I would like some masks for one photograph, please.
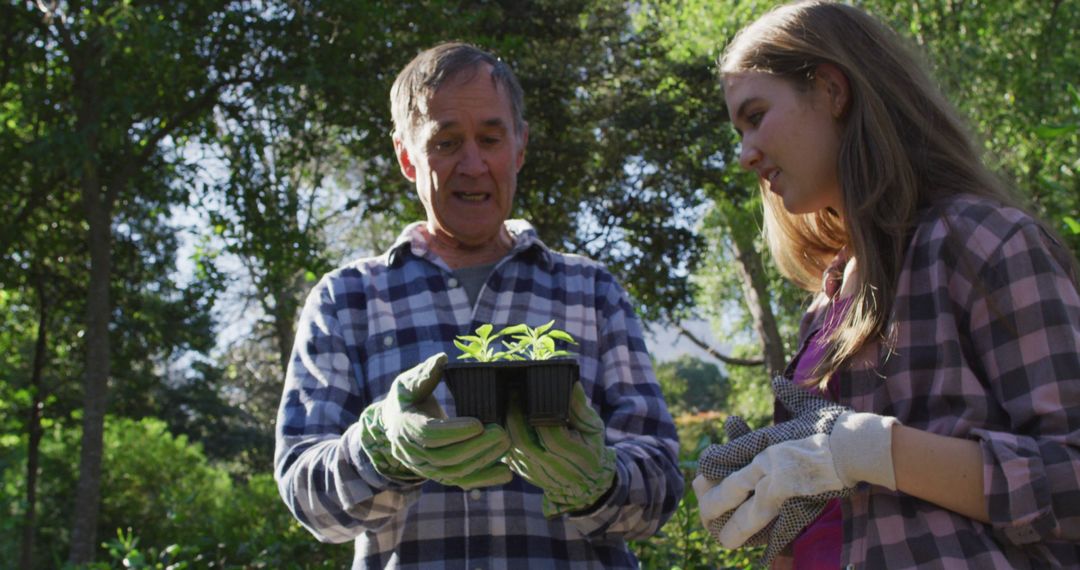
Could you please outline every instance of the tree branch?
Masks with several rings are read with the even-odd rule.
[[[196,115],[208,106],[213,106],[217,101],[217,96],[221,90],[230,85],[237,85],[249,82],[253,84],[258,83],[247,76],[242,76],[219,81],[211,85],[201,94],[193,99],[190,104],[168,119],[165,127],[159,129],[148,136],[142,151],[136,158],[136,163],[140,165],[144,164],[156,150],[159,142],[178,127],[185,124],[187,120]]]
[[[740,358],[724,355],[707,343],[698,337],[681,324],[678,323],[674,325],[679,330],[680,334],[705,351],[711,356],[729,365],[740,366],[761,366],[765,364],[764,358]]]

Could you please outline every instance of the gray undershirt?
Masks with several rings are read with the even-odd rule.
[[[475,306],[480,291],[486,282],[496,264],[489,264],[477,266],[460,268],[453,272],[454,277],[458,280],[461,286],[464,287],[471,306]]]

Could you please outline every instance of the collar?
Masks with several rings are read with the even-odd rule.
[[[406,256],[410,254],[420,259],[426,259],[441,266],[446,266],[435,253],[431,251],[421,229],[426,222],[412,222],[405,227],[394,243],[387,251],[387,257],[388,265],[393,267],[401,264]],[[540,240],[535,229],[529,222],[519,219],[511,219],[504,222],[505,228],[513,240],[513,244],[510,251],[506,257],[510,258],[529,251],[535,252],[537,260],[550,270],[553,266],[552,252],[549,247]]]
[[[832,261],[823,273],[822,280],[822,290],[831,299],[835,299],[842,285],[846,266],[850,257],[849,248],[845,245],[836,255]]]

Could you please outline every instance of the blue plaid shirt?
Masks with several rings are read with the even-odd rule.
[[[281,495],[297,519],[322,542],[356,541],[355,567],[445,568],[638,567],[624,540],[651,537],[671,515],[682,497],[683,480],[677,464],[678,437],[653,373],[639,323],[622,288],[602,266],[586,258],[548,250],[528,223],[513,219],[505,224],[515,241],[511,252],[495,266],[474,307],[446,264],[430,250],[416,223],[408,227],[386,254],[353,262],[326,275],[308,296],[298,327],[277,422],[275,472]],[[396,375],[438,352],[456,355],[452,340],[484,323],[540,325],[551,320],[576,338],[582,385],[606,424],[606,443],[618,453],[615,490],[589,513],[547,520],[541,513],[541,490],[516,477],[506,485],[466,491],[429,481],[406,484],[386,479],[376,472],[362,448],[356,421],[367,405],[382,399]],[[454,403],[444,383],[434,393],[448,414],[454,416]]]

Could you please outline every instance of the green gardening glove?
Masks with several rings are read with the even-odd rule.
[[[400,375],[394,380],[385,399],[370,405],[360,414],[360,443],[377,471],[388,478],[405,481],[433,480],[443,484],[467,489],[508,483],[512,478],[512,473],[500,460],[510,446],[509,438],[502,428],[494,424],[485,427],[475,418],[448,418],[432,393],[440,381],[446,360],[446,353],[439,353]]]
[[[519,402],[514,401],[507,411],[506,425],[513,445],[503,460],[515,472],[526,480],[544,491],[543,510],[545,516],[551,518],[567,513],[588,509],[600,500],[612,486],[616,469],[616,455],[614,449],[607,447],[604,440],[604,425],[597,413],[589,404],[580,383],[575,383],[571,394],[569,426],[530,426],[526,420]]]

